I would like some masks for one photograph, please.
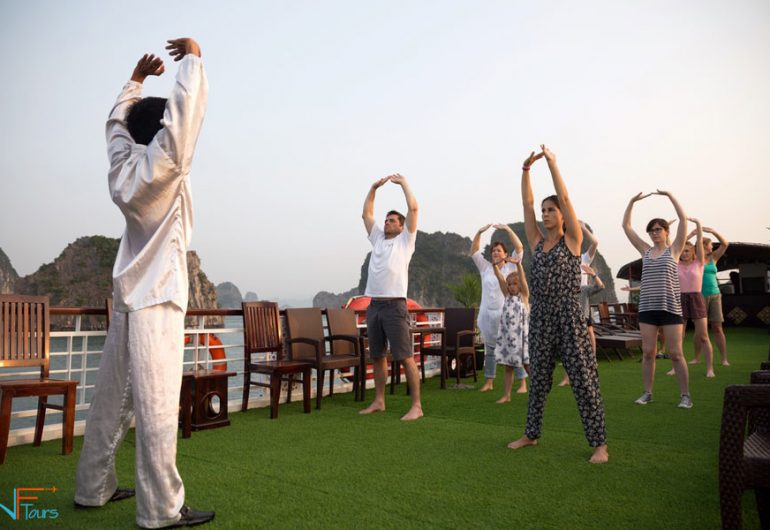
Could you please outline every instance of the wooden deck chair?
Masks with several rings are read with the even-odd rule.
[[[316,371],[317,383],[316,408],[320,410],[323,391],[323,385],[326,371],[330,371],[329,389],[331,397],[333,394],[333,380],[334,370],[345,368],[354,368],[355,390],[358,394],[358,381],[360,381],[360,354],[358,337],[347,335],[324,336],[321,308],[300,308],[298,309],[286,309],[286,319],[288,334],[288,345],[292,359],[310,363]],[[341,353],[326,353],[326,342],[345,341],[353,345],[353,351]]]
[[[74,429],[76,390],[78,381],[49,379],[49,353],[50,327],[48,297],[41,296],[0,295],[0,369],[6,368],[15,370],[27,368],[40,369],[39,377],[20,379],[0,379],[0,464],[4,463],[9,439],[12,402],[15,397],[38,397],[38,407],[33,446],[39,446],[41,442],[47,408],[63,412],[62,455],[72,453]],[[48,403],[48,397],[54,395],[63,395],[63,405]]]
[[[275,302],[242,302],[244,326],[244,376],[242,406],[242,412],[247,410],[250,390],[252,386],[270,388],[271,419],[277,418],[281,385],[282,381],[288,381],[287,403],[291,401],[291,393],[295,374],[302,374],[304,413],[310,413],[310,382],[311,367],[310,363],[285,358],[281,330],[279,310]],[[275,355],[275,359],[253,361],[253,354]],[[269,382],[265,383],[251,376],[262,374],[269,376]]]
[[[326,309],[325,311],[331,343],[331,355],[341,354],[352,355],[357,353],[359,357],[358,377],[354,377],[354,385],[355,401],[365,400],[366,364],[364,338],[360,333],[357,324],[357,319],[354,309]],[[356,346],[351,340],[358,341],[358,348],[356,353]],[[346,338],[335,338],[342,335]]]

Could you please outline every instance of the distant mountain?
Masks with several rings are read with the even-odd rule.
[[[253,292],[249,291],[243,296],[243,301],[248,301],[246,302],[255,301],[259,301],[259,298],[257,294]]]
[[[0,294],[14,293],[15,285],[19,277],[16,271],[13,267],[10,260],[0,247]]]
[[[339,308],[344,306],[350,298],[359,294],[359,288],[355,287],[347,291],[339,294],[337,294],[325,291],[321,291],[314,296],[312,303],[313,307],[328,308]]]
[[[237,286],[230,282],[223,282],[216,286],[217,301],[222,308],[241,308],[241,304],[243,300],[240,291]]]
[[[112,297],[112,270],[120,240],[101,236],[85,236],[68,245],[52,263],[44,264],[34,273],[19,279],[15,282],[14,292],[19,294],[44,295],[49,297],[51,306],[77,307],[86,306],[103,306],[107,297]],[[200,259],[195,251],[187,251],[189,283],[189,308],[217,308],[216,289],[201,268]]]

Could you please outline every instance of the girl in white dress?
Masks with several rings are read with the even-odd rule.
[[[529,327],[529,291],[523,267],[518,258],[509,258],[505,260],[510,263],[517,264],[516,271],[509,273],[506,278],[497,264],[493,266],[501,289],[505,297],[500,326],[495,349],[495,359],[497,363],[505,366],[504,387],[504,394],[496,403],[510,402],[515,369],[524,370],[517,393],[527,393],[526,379],[529,369],[528,333]]]

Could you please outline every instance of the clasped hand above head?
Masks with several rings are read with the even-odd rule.
[[[659,195],[669,197],[673,197],[669,191],[659,190],[659,189],[653,192],[643,193],[645,192],[640,192],[636,195],[632,197],[631,202],[634,202],[642,200],[653,195]]]
[[[652,192],[646,193],[640,192],[639,193],[632,197],[631,200],[632,203],[635,202],[642,200],[652,195],[654,193]]]
[[[395,184],[402,185],[406,182],[406,178],[400,174],[396,173],[379,179],[373,183],[372,188],[376,189],[382,186],[389,181],[393,182]]]

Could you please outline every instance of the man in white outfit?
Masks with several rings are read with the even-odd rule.
[[[371,187],[366,197],[362,216],[368,236],[373,248],[370,258],[365,295],[369,296],[371,301],[367,311],[367,330],[370,354],[373,360],[375,381],[375,400],[365,409],[361,410],[359,414],[369,414],[385,410],[385,386],[387,375],[386,347],[389,343],[392,358],[403,363],[412,401],[410,409],[401,419],[407,421],[416,420],[423,416],[420,395],[420,382],[418,370],[413,357],[412,340],[406,303],[408,282],[408,267],[415,248],[417,226],[418,204],[406,179],[399,173],[378,180]],[[376,190],[389,181],[401,186],[407,203],[408,211],[406,217],[394,210],[387,213],[383,229],[377,226],[374,217],[374,205]]]
[[[181,64],[169,99],[140,97],[145,77],[164,73],[163,60],[147,53],[137,63],[130,81],[124,86],[105,126],[110,166],[108,177],[111,198],[125,216],[126,224],[113,271],[113,316],[106,340],[86,426],[85,439],[77,469],[75,507],[95,507],[134,496],[134,490],[118,488],[114,456],[135,414],[136,420],[136,523],[143,528],[189,526],[210,521],[215,513],[194,511],[184,504],[185,490],[176,467],[176,450],[179,398],[183,361],[184,317],[188,301],[188,281],[186,255],[192,228],[192,205],[189,176],[194,149],[205,114],[208,86],[198,44],[191,38],[168,40],[169,54]]]

